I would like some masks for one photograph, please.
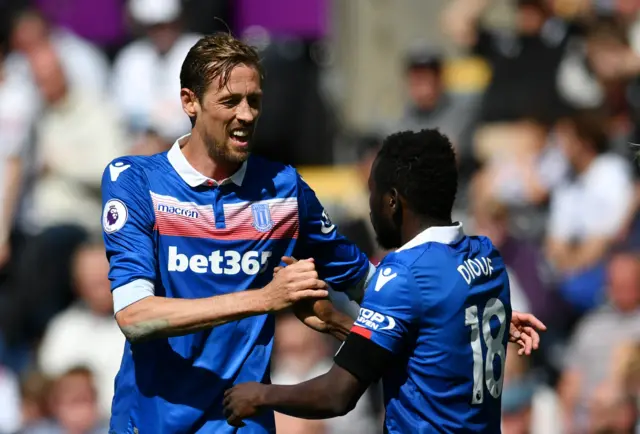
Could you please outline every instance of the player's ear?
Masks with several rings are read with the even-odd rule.
[[[398,191],[394,188],[392,188],[389,193],[388,196],[389,200],[388,204],[390,208],[391,208],[393,212],[400,204],[400,199]]]
[[[183,110],[190,118],[196,118],[201,109],[199,100],[193,91],[187,88],[182,88],[180,94]]]

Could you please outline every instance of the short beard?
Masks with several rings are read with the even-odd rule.
[[[387,228],[377,233],[377,241],[380,247],[386,250],[390,250],[399,248],[402,244],[400,233],[399,231],[394,231],[390,228]]]
[[[207,146],[207,150],[209,157],[215,161],[223,161],[234,164],[239,164],[245,162],[248,158],[251,152],[240,153],[236,153],[230,152],[227,148],[219,146],[214,144]]]

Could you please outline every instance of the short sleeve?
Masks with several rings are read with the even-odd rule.
[[[132,160],[121,158],[111,163],[104,172],[101,185],[103,206],[102,220],[103,234],[107,256],[110,264],[109,277],[114,298],[114,310],[117,311],[140,299],[153,294],[153,283],[156,279],[156,264],[155,245],[153,233],[155,221],[149,191],[148,181],[143,171]]]
[[[340,234],[316,196],[314,192],[300,176],[296,174],[300,225],[300,237],[294,255],[300,258],[314,258],[319,275],[324,280],[336,291],[349,293],[352,299],[360,299],[365,283],[375,268],[370,263],[365,254],[360,251],[356,245]],[[360,297],[354,295],[359,293]]]
[[[395,263],[383,263],[378,268],[365,293],[358,317],[351,331],[371,340],[378,345],[394,353],[401,352],[408,338],[414,329],[419,318],[420,305],[415,290],[416,286],[410,271],[406,266]]]

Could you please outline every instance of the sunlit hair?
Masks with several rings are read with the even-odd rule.
[[[209,86],[214,81],[220,80],[221,86],[225,86],[228,82],[231,71],[240,64],[255,68],[263,79],[263,71],[260,63],[260,59],[256,49],[226,33],[221,32],[202,37],[189,51],[182,65],[180,76],[181,88],[186,88],[191,90],[200,101]]]

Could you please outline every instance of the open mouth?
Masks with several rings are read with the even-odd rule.
[[[239,146],[245,146],[247,145],[252,134],[251,129],[247,128],[236,128],[231,131],[230,137],[235,144]]]

